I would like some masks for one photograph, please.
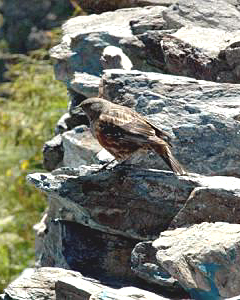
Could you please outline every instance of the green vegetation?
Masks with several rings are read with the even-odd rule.
[[[10,80],[9,82],[1,83],[0,92],[5,97],[0,97],[0,218],[0,291],[22,271],[26,267],[33,266],[34,262],[34,233],[32,228],[33,224],[39,222],[42,214],[46,206],[46,201],[44,196],[26,182],[26,175],[31,172],[41,171],[42,167],[42,149],[44,142],[51,138],[54,134],[54,128],[59,117],[66,111],[67,103],[67,96],[66,87],[61,83],[54,79],[53,68],[50,64],[50,60],[41,60],[47,57],[46,51],[40,50],[32,53],[32,56],[25,56],[21,55],[17,63],[10,66],[6,75]]]

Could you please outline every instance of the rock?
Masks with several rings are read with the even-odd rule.
[[[3,299],[6,300],[16,299],[21,300],[31,300],[35,299],[38,300],[51,299],[55,299],[55,285],[56,281],[61,279],[63,277],[78,278],[83,276],[78,272],[57,268],[38,268],[34,269],[30,268],[26,270],[4,290],[5,294]]]
[[[193,190],[184,206],[174,218],[171,223],[170,228],[174,228],[196,224],[204,222],[214,222],[223,221],[231,223],[240,223],[238,208],[238,204],[240,201],[240,189],[236,190],[229,189],[224,191],[221,189],[213,187],[211,188],[206,188],[198,187]]]
[[[43,242],[44,236],[46,233],[48,229],[47,230],[47,226],[48,212],[47,214],[48,209],[47,209],[44,214],[42,218],[39,223],[38,223],[33,226],[33,230],[35,231],[35,261],[39,261],[40,258],[43,252]]]
[[[140,240],[155,238],[159,232],[167,228],[172,219],[184,204],[193,188],[200,185],[194,176],[189,178],[184,176],[179,178],[171,172],[155,170],[147,170],[130,167],[121,168],[120,166],[113,169],[100,172],[90,175],[92,171],[100,169],[98,168],[83,166],[79,170],[75,170],[75,173],[65,175],[65,169],[56,170],[52,175],[47,173],[43,174],[37,173],[28,176],[28,180],[37,186],[36,187],[46,192],[52,197],[61,201],[59,197],[64,197],[64,203],[60,204],[65,207],[69,214],[68,221],[73,221],[92,228],[106,232]],[[54,219],[67,219],[56,212]],[[144,221],[138,222],[134,222],[139,219]],[[166,198],[169,205],[166,206]],[[151,186],[151,192],[148,190]],[[158,195],[162,195],[160,199]]]
[[[160,30],[167,29],[167,27],[166,23],[163,18],[162,13],[165,9],[163,7],[161,11],[156,11],[155,15],[154,13],[148,15],[137,17],[131,20],[130,23],[131,29],[133,34],[136,35],[142,34],[148,31],[154,30],[158,31]]]
[[[240,86],[236,84],[222,84],[204,81],[199,81],[190,78],[173,76],[162,74],[133,71],[128,72],[119,70],[106,70],[102,78],[102,91],[103,97],[112,101],[118,104],[126,105],[131,107],[140,113],[147,116],[151,121],[161,128],[169,132],[173,137],[173,153],[186,169],[192,172],[215,175],[227,175],[240,177],[240,163],[239,159],[240,139],[240,124],[237,117],[240,113],[240,107],[239,96]],[[161,169],[165,167],[160,158],[153,154],[142,159],[141,166]]]
[[[68,277],[60,280],[56,283],[56,300],[68,299],[69,295],[73,295],[71,299],[74,300],[88,299],[93,300],[101,300],[105,299],[114,300],[131,300],[137,299],[144,300],[146,299],[159,300],[170,299],[155,294],[139,288],[129,286],[129,287],[116,288],[112,288],[102,284],[96,280],[91,279],[87,278],[77,278],[75,279]]]
[[[157,249],[157,253],[156,257],[159,264],[171,274],[191,295],[195,299],[224,299],[238,295],[240,292],[239,279],[240,269],[239,271],[240,255],[239,251],[240,239],[240,225],[217,222],[215,223],[202,223],[198,225],[194,225],[188,228],[180,228],[173,230],[169,230],[161,233],[160,238],[153,242],[153,247]]]
[[[62,139],[61,135],[57,135],[52,139],[44,144],[43,151],[43,164],[45,169],[49,171],[51,171],[56,168],[62,166],[63,157],[64,155],[64,151],[62,143]]]
[[[239,63],[237,56],[239,51],[237,46],[240,39],[240,31],[229,32],[222,29],[185,26],[174,32],[152,30],[137,36],[144,43],[147,63],[157,67],[168,73],[178,75],[193,77],[197,79],[209,80],[213,81],[239,83],[239,76],[238,69]],[[210,39],[212,43],[208,43]],[[227,60],[227,52],[229,56]],[[166,27],[163,23],[163,28]]]
[[[131,267],[135,274],[147,282],[174,289],[174,290],[178,290],[179,293],[182,292],[181,288],[177,280],[172,277],[164,268],[159,265],[156,259],[156,249],[152,247],[152,241],[144,241],[146,242],[141,242],[136,245],[133,250],[131,256]]]
[[[82,276],[79,272],[66,270],[59,268],[42,267],[35,269],[31,268],[27,269],[13,282],[5,290],[5,294],[0,295],[1,299],[6,300],[29,300],[46,300],[54,299],[58,300],[69,299],[76,300],[103,299],[122,300],[132,300],[136,299],[144,300],[148,299],[157,300],[164,300],[171,299],[133,286],[123,286],[118,282],[113,282],[108,285],[93,279]]]
[[[100,61],[103,51],[107,46],[113,46],[120,47],[131,60],[134,69],[141,69],[145,64],[143,58],[138,56],[133,49],[137,49],[141,52],[142,43],[132,34],[129,22],[138,18],[144,18],[158,15],[161,16],[163,11],[167,7],[157,6],[152,6],[154,7],[134,8],[123,9],[113,12],[108,12],[97,15],[83,16],[70,19],[63,26],[63,34],[62,43],[52,48],[50,53],[52,58],[56,60],[55,68],[56,78],[63,81],[69,85],[73,77],[75,72],[86,73],[96,76],[100,76],[103,70]],[[154,70],[156,69],[153,67],[149,66],[149,69]]]
[[[168,8],[161,6],[123,9],[113,12],[74,18],[65,23],[63,27],[64,34],[61,44],[54,47],[51,51],[51,56],[56,59],[55,70],[56,78],[63,81],[69,86],[74,85],[77,92],[87,97],[96,96],[100,77],[106,65],[100,63],[103,51],[109,47],[119,47],[129,57],[134,69],[150,72],[163,72],[177,75],[193,77],[199,79],[221,82],[238,83],[240,78],[239,51],[240,31],[235,25],[240,13],[233,4],[222,0],[218,2],[211,0],[210,2],[193,0],[189,1],[181,0],[179,4],[175,4]],[[179,15],[180,22],[177,17],[175,24],[171,22],[172,15]],[[108,63],[107,68],[116,68],[116,57],[114,63]],[[209,11],[216,11],[215,21]],[[184,18],[180,13],[182,6],[185,13]],[[208,24],[221,24],[217,28]],[[236,17],[229,18],[224,15],[226,14]],[[199,15],[204,17],[199,19]],[[119,67],[122,68],[122,62]],[[78,79],[75,78],[78,73]]]
[[[41,48],[50,48],[52,43],[51,36],[49,33],[49,32],[42,30],[38,30],[38,28],[34,27],[32,27],[30,32],[28,36],[28,38],[26,42],[26,46],[29,51],[34,50]]]
[[[192,27],[186,26],[178,30],[174,33],[172,35],[179,39],[180,39],[186,43],[191,44],[191,46],[197,48],[204,53],[210,57],[216,59],[221,51],[226,48],[230,45],[240,40],[240,30],[233,31],[229,31],[217,28],[207,28],[196,26]],[[196,38],[200,36],[202,38]],[[208,43],[210,39],[211,43]]]
[[[87,0],[81,0],[80,3],[80,7],[81,5],[82,9],[89,13],[99,13],[107,11],[111,11],[122,8],[138,7],[151,6],[169,6],[174,3],[175,3],[175,0],[114,0],[116,1],[110,0],[112,1],[106,0],[91,0],[85,1]]]
[[[98,96],[98,91],[100,82],[100,78],[97,76],[86,73],[75,72],[74,75],[74,76],[70,83],[70,87],[75,91],[80,94],[84,96],[85,98],[96,97]]]
[[[56,134],[60,134],[68,130],[67,121],[65,121],[71,118],[71,117],[69,113],[65,113],[59,120],[56,126],[55,131]]]
[[[28,175],[28,180],[41,190],[48,194],[49,204],[48,217],[44,220],[48,230],[44,231],[42,252],[39,261],[39,266],[53,266],[73,269],[80,271],[83,275],[97,278],[128,279],[134,282],[137,278],[135,274],[155,284],[158,279],[162,278],[159,285],[176,287],[176,283],[162,271],[149,263],[148,258],[135,261],[134,274],[130,268],[130,256],[135,244],[144,240],[155,239],[161,231],[167,229],[172,220],[183,207],[192,191],[196,188],[217,189],[224,195],[231,192],[236,194],[239,189],[240,179],[228,177],[203,176],[191,174],[187,176],[177,176],[170,172],[154,170],[145,170],[132,167],[117,166],[112,170],[105,170],[99,171],[97,167],[91,166],[82,166],[78,169],[63,168],[55,171],[51,174],[34,174]],[[229,222],[234,222],[235,215],[233,212],[230,216],[225,216]],[[145,270],[150,270],[148,274],[144,274]],[[206,208],[206,218],[208,218],[208,213]],[[213,198],[212,202],[219,200]]]
[[[72,129],[76,127],[76,126],[89,124],[89,123],[85,114],[83,113],[77,113],[79,114],[73,113],[65,113],[59,120],[55,128],[55,134],[61,134]]]
[[[238,21],[240,17],[240,11],[228,1],[218,0],[219,1],[211,0],[180,0],[175,4],[174,4],[164,11],[163,14],[164,19],[167,23],[169,28],[180,28],[187,25],[192,26],[198,26],[210,28],[215,28],[222,29],[228,31],[239,30]]]
[[[81,165],[87,165],[98,162],[96,155],[102,148],[96,139],[94,139],[91,133],[89,128],[84,125],[83,126],[79,126],[70,131],[65,132],[62,136],[62,145],[64,154],[63,157],[63,166],[72,167],[77,167]]]
[[[103,69],[120,69],[131,70],[132,66],[132,64],[129,58],[123,52],[119,47],[111,46],[107,46],[103,51],[103,53],[100,59]]]

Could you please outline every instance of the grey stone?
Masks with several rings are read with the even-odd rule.
[[[177,75],[193,77],[193,78],[221,82],[227,82],[238,83],[239,79],[238,66],[239,68],[238,51],[238,42],[240,39],[240,31],[236,31],[230,32],[226,30],[213,28],[207,28],[195,26],[186,26],[176,31],[156,30],[151,30],[137,36],[143,43],[142,52],[144,48],[146,62],[150,65],[157,67],[164,72]]]
[[[96,156],[102,148],[96,139],[94,139],[91,133],[89,128],[84,125],[83,126],[79,126],[70,131],[65,132],[62,136],[63,158],[63,163],[62,161],[63,166],[72,167],[77,167],[81,165],[87,165],[98,162]]]
[[[70,82],[70,87],[75,91],[80,94],[81,94],[87,98],[91,97],[95,97],[98,96],[98,91],[100,82],[100,78],[97,76],[91,75],[87,73],[85,73],[75,72],[74,75],[73,79]]]
[[[102,292],[100,292],[91,296],[89,300],[105,300],[106,298],[110,300],[133,300],[137,299],[142,300],[150,300],[148,299],[155,300],[163,300],[172,299],[167,297],[167,298],[145,290],[139,288],[133,287],[124,287],[118,290],[109,290]]]
[[[123,51],[119,47],[111,46],[107,46],[103,51],[100,61],[102,65],[103,69],[120,69],[131,70],[132,66],[132,64],[130,60]]]
[[[206,200],[198,200],[199,206],[204,207],[204,214],[200,211],[202,220],[206,220],[213,211],[212,205],[221,206],[216,213],[216,219],[225,201],[224,196],[228,194],[236,195],[236,200],[239,193],[240,179],[236,178],[220,176],[201,176],[193,173],[186,176],[177,176],[170,172],[155,170],[146,170],[132,167],[120,166],[110,170],[99,170],[98,166],[82,166],[78,169],[64,168],[55,171],[50,174],[39,173],[28,175],[28,180],[41,190],[48,194],[49,209],[44,220],[44,230],[41,237],[43,245],[38,254],[40,266],[53,266],[77,270],[87,276],[98,278],[121,280],[127,279],[137,283],[137,276],[145,280],[149,284],[155,284],[177,290],[181,290],[172,273],[155,259],[155,252],[151,250],[151,243],[147,242],[139,244],[135,248],[132,254],[132,272],[130,266],[131,251],[139,241],[154,239],[171,224],[173,218],[182,211],[197,189],[202,189],[216,191],[212,196],[211,200],[212,206],[206,207]],[[238,206],[239,201],[234,201],[235,209],[230,208],[220,215],[222,220],[234,223],[239,210]],[[181,225],[189,224],[186,219]],[[221,202],[219,200],[219,195],[223,196]]]
[[[65,114],[61,116],[61,117],[57,123],[55,130],[55,131],[56,134],[60,134],[68,130],[70,128],[68,128],[66,120],[70,118],[71,117],[69,113],[65,113]]]
[[[175,0],[110,0],[112,1],[106,0],[82,0],[81,3],[81,8],[85,11],[89,13],[99,13],[107,11],[111,11],[123,8],[137,7],[152,6],[169,6],[174,3],[175,3]]]
[[[163,18],[162,13],[165,9],[166,8],[162,7],[162,10],[157,10],[155,14],[153,13],[144,16],[140,16],[131,20],[130,23],[131,28],[132,32],[134,35],[138,35],[143,33],[149,30],[155,30],[159,31],[160,30],[167,29],[167,25]]]
[[[203,27],[223,29],[228,31],[239,30],[238,22],[240,18],[240,11],[228,1],[218,0],[180,0],[175,4],[174,4],[164,11],[163,14],[164,19],[167,23],[169,28],[180,28],[187,25],[194,26],[199,26]]]
[[[167,228],[174,217],[184,205],[192,191],[197,187],[204,187],[210,189],[218,189],[223,193],[237,193],[239,187],[240,179],[231,177],[217,176],[202,176],[194,174],[190,174],[187,176],[176,176],[171,172],[156,170],[147,170],[129,166],[119,166],[109,170],[104,170],[94,173],[99,167],[83,166],[79,169],[73,169],[72,173],[66,173],[64,168],[57,170],[52,174],[43,174],[39,173],[28,175],[28,180],[38,188],[54,198],[51,202],[52,206],[56,200],[63,206],[62,210],[57,209],[54,218],[77,222],[81,224],[101,231],[141,240],[153,239],[160,232]],[[67,218],[63,213],[67,211]],[[216,202],[218,196],[216,193]],[[137,222],[134,220],[143,220]]]
[[[159,238],[153,242],[153,247],[157,249],[157,253],[156,257],[159,264],[163,267],[191,294],[194,299],[224,299],[238,295],[240,292],[239,279],[240,269],[239,271],[240,259],[240,224],[231,224],[218,222],[214,223],[205,223],[194,225],[188,228],[180,228],[173,230],[162,232]]]
[[[239,214],[240,192],[240,188],[235,190],[226,190],[215,188],[216,187],[210,188],[198,187],[193,190],[184,206],[174,218],[170,224],[170,228],[175,228],[183,226],[187,226],[204,222],[214,222],[223,221],[231,223],[240,223]]]
[[[39,223],[35,224],[33,227],[33,229],[35,233],[35,259],[36,263],[40,258],[43,252],[43,244],[44,236],[46,233],[48,229],[47,230],[47,226],[48,212],[47,214],[48,209],[47,209],[44,214],[42,218]]]
[[[4,294],[0,295],[1,299],[6,300],[56,300],[70,299],[74,300],[103,299],[122,300],[131,300],[138,299],[143,300],[147,299],[158,300],[165,300],[170,299],[133,286],[122,286],[119,282],[111,283],[112,287],[102,283],[100,281],[90,278],[82,276],[79,272],[67,270],[59,268],[44,267],[35,269],[31,268],[27,269],[14,281],[5,289]]]
[[[141,242],[136,245],[133,250],[131,254],[131,267],[135,274],[147,282],[153,283],[162,286],[174,289],[179,291],[177,292],[182,292],[177,280],[172,277],[164,268],[159,265],[156,259],[156,254],[157,250],[152,246],[152,241],[144,241],[146,242]]]
[[[122,9],[114,12],[108,12],[97,15],[83,16],[70,19],[63,26],[63,36],[61,44],[58,45],[51,49],[50,56],[56,59],[55,70],[56,78],[63,81],[69,85],[73,77],[75,72],[87,73],[96,76],[100,76],[103,69],[100,62],[100,58],[104,49],[108,46],[114,46],[122,48],[122,49],[132,62],[134,68],[142,68],[145,63],[142,58],[137,56],[133,49],[137,49],[141,52],[142,43],[132,34],[131,28],[129,22],[133,19],[154,16],[162,13],[164,7],[158,6],[151,7]]]
[[[83,112],[81,113],[75,114],[77,113],[71,113],[71,110],[70,113],[66,113],[63,115],[62,116],[57,123],[56,127],[55,128],[55,133],[56,135],[61,134],[72,129],[76,127],[76,126],[89,124],[89,123],[86,116]]]
[[[146,300],[144,299],[161,300],[168,299],[170,298],[163,297],[147,291],[145,290],[130,286],[119,288],[112,288],[102,284],[96,280],[88,278],[75,278],[67,277],[60,280],[56,282],[56,300],[69,299],[70,294],[72,300],[101,300],[105,299],[114,300],[131,300],[135,299]]]
[[[71,278],[77,278],[83,276],[78,272],[57,268],[38,268],[34,269],[30,267],[29,269],[25,269],[23,273],[15,280],[4,290],[5,294],[3,299],[14,300],[37,300],[56,299],[55,294],[55,282],[63,277],[69,276]]]
[[[112,101],[118,104],[127,105],[146,116],[160,128],[169,132],[173,137],[173,153],[188,171],[205,174],[218,175],[227,175],[240,177],[240,125],[238,118],[240,111],[240,105],[239,98],[240,86],[237,84],[223,84],[182,77],[173,76],[162,74],[133,71],[128,72],[121,70],[106,70],[102,79],[102,91],[103,97]],[[165,167],[161,160],[158,156],[151,154],[142,160],[141,165],[149,168],[151,167],[161,169]]]
[[[240,30],[230,31],[222,29],[216,28],[208,28],[196,26],[192,27],[193,26],[185,26],[173,33],[173,37],[174,36],[180,39],[186,43],[188,43],[192,46],[197,48],[201,51],[207,55],[212,58],[217,58],[220,52],[227,47],[233,48],[234,44],[236,45],[237,42],[240,41]],[[208,42],[211,41],[211,43]]]
[[[43,164],[45,169],[49,171],[51,171],[56,168],[62,166],[62,162],[64,154],[63,146],[62,143],[62,139],[61,135],[57,135],[52,139],[44,144],[43,151]]]
[[[60,27],[63,21],[70,16],[71,16],[74,10],[71,3],[65,0],[52,1],[46,0],[41,1],[33,0],[30,4],[28,0],[18,0],[12,1],[2,0],[0,10],[3,17],[3,24],[1,24],[1,38],[6,40],[12,53],[25,53],[29,50],[35,49],[40,46],[50,47],[51,43],[49,40],[49,31],[53,28]]]

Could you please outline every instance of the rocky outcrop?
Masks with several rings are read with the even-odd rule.
[[[164,13],[164,18],[168,24],[168,28],[180,28],[187,25],[198,26],[210,28],[216,28],[223,29],[229,31],[239,30],[237,22],[240,16],[239,1],[209,0],[190,0],[188,1],[184,0],[180,0],[175,4],[170,7]]]
[[[218,221],[233,223],[238,222],[237,213],[239,209],[240,197],[239,189],[240,179],[230,177],[210,176],[202,176],[195,174],[190,174],[186,176],[176,176],[171,172],[155,170],[140,169],[133,166],[119,166],[111,170],[101,170],[96,166],[81,166],[80,170],[68,168],[56,170],[51,173],[33,174],[28,176],[28,180],[41,190],[48,194],[49,202],[48,216],[44,218],[45,230],[40,232],[43,246],[39,255],[39,265],[44,266],[54,266],[78,270],[84,275],[106,280],[113,279],[120,281],[128,279],[135,285],[139,284],[138,277],[146,281],[146,288],[153,284],[177,291],[181,291],[181,285],[189,292],[193,294],[192,290],[164,265],[159,263],[158,255],[151,241],[157,238],[159,232],[162,232],[169,227],[189,226],[189,224]],[[196,198],[194,203],[194,195],[200,191],[211,194],[211,198]],[[208,231],[204,231],[205,225],[199,225],[207,239]],[[214,245],[209,242],[209,251],[214,251]],[[237,291],[228,291],[229,295],[234,295]],[[195,204],[194,209],[189,209],[191,204]],[[164,237],[165,233],[160,236],[159,242]],[[232,243],[237,247],[235,238]],[[200,240],[196,236],[196,243]],[[188,241],[191,242],[191,233]],[[199,288],[196,283],[195,289]],[[196,248],[196,253],[200,250]]]
[[[28,175],[28,181],[48,195],[49,207],[41,222],[35,226],[36,236],[36,253],[38,265],[42,267],[57,267],[79,271],[82,275],[75,280],[60,278],[55,285],[57,299],[64,299],[71,295],[79,299],[102,299],[107,297],[111,299],[160,299],[164,296],[168,299],[224,299],[239,295],[239,247],[240,159],[240,110],[239,59],[239,32],[236,24],[239,17],[238,3],[234,0],[225,1],[181,0],[169,7],[162,5],[123,9],[96,15],[73,18],[64,24],[62,42],[51,50],[51,55],[55,60],[56,77],[67,85],[70,97],[68,112],[59,121],[56,128],[57,137],[45,144],[44,151],[45,167],[53,173],[38,173]],[[85,114],[74,109],[83,99],[98,95],[118,104],[125,105],[133,108],[172,136],[173,153],[189,172],[183,176],[176,176],[170,171],[163,170],[166,166],[158,156],[150,152],[145,156],[135,156],[125,165],[102,167],[103,163],[111,161],[112,157],[92,138]],[[98,286],[86,277],[94,278],[106,284],[104,288]],[[123,291],[122,286],[134,286],[133,290]],[[144,286],[145,291],[136,290],[140,286]],[[118,286],[112,289],[112,282]],[[148,293],[154,291],[154,295]]]
[[[169,272],[168,277],[173,277],[188,291],[193,299],[225,299],[234,295],[240,295],[239,283],[239,261],[240,225],[217,222],[215,223],[203,223],[189,227],[175,229],[166,231],[161,233],[159,239],[155,240],[151,245],[144,243],[137,245],[133,252],[135,267],[137,272],[144,270],[144,265],[149,266],[148,274],[152,274],[154,279],[155,270],[163,268]],[[147,257],[144,262],[143,257]]]
[[[95,76],[101,76],[103,69],[99,60],[106,46],[119,46],[132,62],[133,68],[143,71],[151,71],[164,72],[176,75],[193,77],[197,79],[210,80],[221,82],[239,82],[239,29],[236,24],[240,14],[236,7],[227,1],[200,1],[194,0],[190,1],[182,0],[178,4],[168,7],[160,6],[140,8],[131,8],[85,17],[81,17],[69,20],[63,27],[64,34],[62,43],[52,49],[51,56],[57,59],[56,70],[57,79],[68,81],[70,87],[75,77],[75,72],[88,73]],[[208,15],[208,9],[214,13]]]
[[[240,177],[240,162],[239,158],[240,140],[239,138],[240,126],[238,119],[240,112],[240,104],[239,99],[240,85],[228,84],[222,84],[205,81],[198,81],[194,79],[147,72],[116,70],[106,70],[103,75],[100,90],[103,97],[116,103],[129,106],[148,117],[154,123],[171,134],[173,139],[173,153],[185,167],[189,171],[209,175],[224,175]],[[156,154],[149,153],[150,154],[134,161],[141,165],[148,168],[154,168],[165,169],[166,167],[160,158]],[[73,154],[74,166],[80,165],[80,161],[77,155]],[[97,142],[89,134],[89,139],[91,139],[93,144]],[[77,148],[78,142],[72,141]],[[92,162],[96,154],[93,153]],[[85,143],[83,139],[81,143]]]
[[[154,6],[160,6],[158,5],[165,6],[169,6],[174,3],[175,3],[175,0],[110,0],[112,1],[106,0],[78,0],[78,2],[82,8],[83,9],[87,12],[90,13],[99,13],[109,11],[111,11],[123,8],[135,7]]]
[[[133,299],[145,300],[149,299],[154,300],[162,300],[170,298],[163,297],[136,287],[128,286],[121,288],[116,283],[108,286],[96,280],[82,276],[79,272],[71,271],[58,268],[42,267],[44,268],[32,269],[30,268],[25,270],[20,277],[10,284],[5,291],[5,295],[0,296],[2,300],[20,299],[25,300],[53,299],[59,300],[66,299],[70,296],[72,300],[100,300],[107,297],[108,299],[117,300],[135,300]]]

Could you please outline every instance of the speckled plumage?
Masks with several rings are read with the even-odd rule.
[[[158,153],[173,171],[178,174],[184,174],[185,172],[183,168],[173,156],[171,153],[170,148],[171,147],[169,134],[158,128],[152,124],[145,118],[135,111],[127,107],[115,104],[100,98],[89,98],[81,103],[79,107],[83,109],[89,118],[91,129],[93,136],[98,139],[99,143],[119,161],[123,161],[128,159],[135,152],[139,150],[146,150],[150,149]]]

